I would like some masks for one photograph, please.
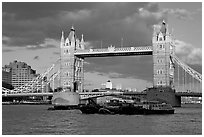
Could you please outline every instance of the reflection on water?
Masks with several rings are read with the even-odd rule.
[[[46,109],[50,106],[44,105],[2,105],[2,134],[4,135],[35,134],[33,135],[42,134],[55,135],[84,134],[88,134],[101,135],[105,134],[112,135],[127,135],[140,134],[145,135],[152,134],[150,135],[159,134],[184,134],[202,134],[202,105],[186,105],[181,108],[176,108],[175,114],[171,115],[105,115],[93,114],[89,115],[83,114],[78,110],[69,110],[49,111]]]

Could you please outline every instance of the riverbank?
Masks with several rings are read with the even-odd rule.
[[[2,105],[49,105],[52,103],[49,101],[45,101],[47,102],[42,101],[44,102],[2,102]]]

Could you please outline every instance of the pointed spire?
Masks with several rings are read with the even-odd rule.
[[[81,44],[80,42],[81,48],[82,49],[84,50],[84,40],[83,35],[82,33]]]
[[[72,24],[71,31],[75,31],[74,26]]]
[[[167,27],[165,22],[164,19],[161,26],[160,33],[161,31],[164,36],[166,35],[167,28],[165,27]]]
[[[163,18],[162,24],[164,24],[165,26],[166,23],[164,19]]]
[[[72,44],[73,42],[72,46],[75,42],[75,30],[72,24],[71,31],[72,32],[70,32],[68,37],[69,41],[71,41]]]
[[[62,31],[61,39],[64,39],[64,32]]]
[[[61,41],[60,45],[62,46],[60,47],[64,46],[64,32],[62,31]]]
[[[84,42],[83,35],[82,33],[81,43],[82,42]]]

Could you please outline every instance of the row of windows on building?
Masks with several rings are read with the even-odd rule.
[[[166,45],[161,45],[163,44],[159,45],[158,46],[159,49],[164,49],[164,46]]]
[[[69,79],[68,81],[64,80],[63,83],[64,86],[70,86],[71,85],[71,81]]]
[[[165,82],[164,83],[161,79],[160,81],[157,81],[157,85],[161,85],[166,83]]]
[[[157,70],[157,74],[164,74],[164,70]]]
[[[68,62],[64,63],[65,68],[66,67],[71,66],[72,70],[74,66],[70,64],[73,64],[71,62]],[[76,65],[79,69],[83,68],[79,66],[82,64],[78,63]]]
[[[157,62],[159,63],[163,63],[163,60],[165,59],[158,59]]]
[[[65,49],[67,50],[64,50],[64,54],[70,54],[69,49]]]
[[[33,75],[32,77],[28,75],[14,75],[11,77],[15,79],[16,78],[20,78],[29,79],[34,77]]]
[[[24,84],[29,82],[34,78],[36,77],[36,70],[31,69],[31,67],[24,62],[19,62],[15,60],[15,61],[10,63],[9,65],[5,65],[2,69],[2,80],[4,80],[4,82],[11,84],[15,87],[14,88],[24,85]],[[4,71],[5,69],[9,69],[9,70],[6,74]],[[10,82],[9,80],[10,78]]]

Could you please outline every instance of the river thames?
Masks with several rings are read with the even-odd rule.
[[[185,105],[180,108],[176,108],[175,114],[167,115],[109,115],[91,114],[89,115],[83,114],[78,110],[65,110],[47,111],[48,105],[2,105],[2,134],[5,135],[63,135],[90,135],[88,134],[97,135],[156,135],[154,134],[163,135],[198,135],[202,134],[202,105],[194,105]]]

